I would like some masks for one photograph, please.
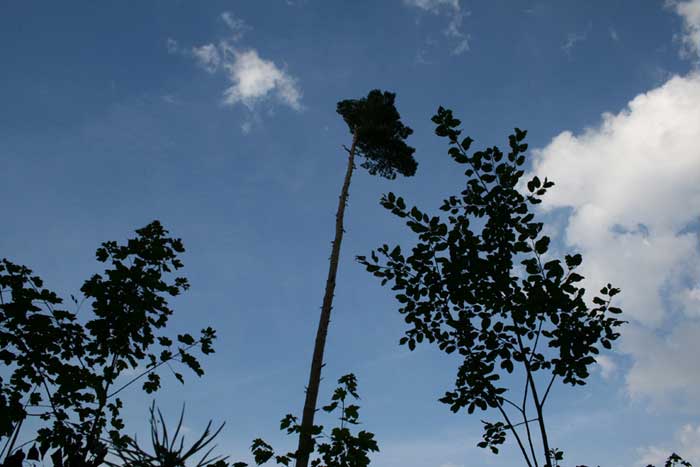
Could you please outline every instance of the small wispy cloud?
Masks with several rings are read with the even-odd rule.
[[[454,55],[459,55],[470,50],[470,46],[469,42],[471,35],[463,33],[462,28],[463,18],[470,15],[470,12],[464,12],[459,8],[452,16],[447,27],[444,31],[444,35],[455,40],[456,44],[452,49],[451,53]]]
[[[199,65],[209,73],[215,73],[218,69],[221,63],[221,56],[217,48],[214,44],[207,44],[202,46],[192,48],[192,54]]]
[[[436,15],[444,14],[449,17],[449,21],[446,27],[442,32],[445,37],[450,41],[451,55],[460,55],[470,50],[470,34],[463,32],[462,28],[464,18],[471,15],[469,11],[464,11],[461,6],[460,0],[402,0],[406,6],[418,8],[426,12]],[[425,58],[425,50],[421,49],[418,53],[416,63],[429,63]]]
[[[546,8],[544,4],[540,2],[536,2],[538,3],[535,3],[530,7],[523,10],[523,13],[529,15],[541,15],[545,12]]]
[[[220,16],[221,20],[224,22],[231,32],[232,36],[232,40],[237,41],[243,37],[245,33],[252,29],[243,19],[237,18],[234,14],[229,11],[224,11]]]
[[[252,110],[259,101],[275,96],[280,101],[297,111],[301,110],[301,93],[296,80],[271,61],[262,59],[254,48],[243,52],[234,51],[234,60],[224,65],[232,85],[224,91],[224,104],[233,105],[241,103]]]
[[[180,101],[174,96],[170,94],[165,94],[161,96],[161,100],[166,103],[171,105],[175,105],[180,104]]]
[[[561,48],[567,56],[571,56],[572,49],[576,46],[576,44],[583,41],[587,39],[587,32],[579,33],[572,32],[568,34],[566,39],[564,43],[562,44]]]
[[[615,28],[611,27],[609,28],[609,32],[610,38],[614,41],[619,41],[619,36]]]
[[[175,39],[168,39],[165,44],[169,54],[178,54],[188,57],[209,74],[223,73],[229,83],[222,94],[222,104],[228,106],[243,105],[254,113],[258,105],[264,102],[278,102],[300,112],[303,108],[301,102],[302,92],[297,79],[288,73],[285,66],[281,66],[271,60],[263,58],[256,48],[239,45],[241,40],[246,32],[253,28],[229,11],[224,11],[219,17],[227,27],[229,34],[217,43],[213,42],[187,48],[181,47]],[[250,133],[257,118],[254,114],[254,118],[246,120],[240,127],[244,134]]]
[[[178,53],[179,50],[178,43],[175,39],[169,38],[166,41],[166,48],[169,54],[174,54]]]
[[[429,49],[436,46],[438,42],[433,37],[429,37],[425,39],[424,46],[421,47],[416,51],[416,55],[414,59],[414,63],[418,65],[425,65],[433,63],[429,58]]]
[[[454,11],[458,11],[462,8],[460,8],[459,0],[403,0],[404,4],[410,6],[417,7],[424,10],[435,14],[439,13],[442,9],[447,8],[451,9]]]

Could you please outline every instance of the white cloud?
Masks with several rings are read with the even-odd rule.
[[[545,210],[568,208],[570,213],[564,235],[565,244],[583,253],[584,261],[581,267],[586,289],[593,292],[609,282],[623,290],[615,300],[624,312],[623,318],[633,322],[622,330],[621,350],[632,357],[634,363],[626,376],[626,390],[631,397],[648,401],[660,406],[683,401],[700,401],[700,312],[700,252],[697,225],[700,211],[700,73],[674,77],[659,87],[637,96],[618,114],[604,114],[600,125],[577,135],[567,132],[560,133],[543,149],[534,151],[534,172],[557,183],[546,196],[542,205]],[[663,327],[667,332],[665,337],[653,330]],[[676,323],[668,334],[669,323]]]
[[[634,399],[648,400],[655,408],[668,408],[685,409],[685,404],[680,401],[689,401],[691,407],[696,407],[700,399],[700,364],[696,356],[700,353],[700,323],[696,322],[678,324],[668,335],[660,337],[655,333],[638,326],[627,326],[624,331],[620,346],[622,351],[633,356],[634,363],[627,373],[625,383],[628,394]]]
[[[561,133],[545,148],[536,152],[534,172],[549,177],[558,183],[545,199],[544,209],[571,208],[571,213],[565,233],[565,242],[584,253],[583,273],[587,278],[587,289],[595,290],[608,281],[623,289],[619,302],[633,324],[624,328],[620,348],[634,359],[625,379],[626,390],[632,398],[646,400],[658,407],[695,407],[700,400],[700,364],[696,357],[700,352],[700,257],[697,224],[700,215],[700,150],[700,74],[691,74],[684,77],[673,77],[661,86],[636,97],[618,114],[604,114],[600,126],[588,129],[582,134]],[[685,46],[698,53],[695,32],[700,21],[699,1],[672,4],[685,19]],[[644,451],[648,463],[653,456],[665,460],[669,451],[653,446]],[[614,362],[603,359],[598,361],[604,378],[615,370]],[[574,46],[577,39],[572,35],[566,45]],[[653,331],[665,324],[666,332]],[[675,321],[669,331],[668,323]]]
[[[235,41],[240,40],[247,31],[252,28],[246,24],[244,20],[238,18],[229,11],[224,11],[220,16],[221,18],[230,30],[232,34],[231,38]]]
[[[675,0],[667,0],[666,4],[672,8],[683,20],[683,33],[681,37],[683,44],[682,52],[684,56],[695,59],[700,62],[700,0],[687,0],[683,1]]]
[[[686,424],[677,432],[671,447],[665,447],[651,446],[640,449],[640,457],[637,464],[641,466],[653,465],[658,466],[662,466],[671,453],[675,452],[693,465],[700,465],[700,425],[694,426],[691,424]]]
[[[684,77],[674,77],[662,86],[634,98],[625,110],[617,114],[604,114],[600,127],[588,129],[581,135],[564,132],[555,137],[544,149],[535,151],[534,171],[557,182],[545,198],[543,208],[572,208],[565,236],[568,244],[581,250],[584,255],[583,269],[589,290],[596,291],[608,281],[623,289],[620,300],[627,317],[650,326],[658,325],[664,317],[663,292],[683,293],[698,286],[685,282],[700,279],[698,243],[696,234],[682,230],[700,217],[700,127],[700,74]],[[686,309],[687,314],[696,315],[696,311]]]
[[[221,63],[221,56],[217,48],[214,44],[208,44],[201,46],[192,48],[192,54],[199,65],[203,67],[208,73],[215,73],[218,69]]]
[[[260,101],[273,96],[292,108],[296,110],[301,110],[301,92],[295,79],[290,76],[273,62],[260,58],[256,50],[251,49],[243,52],[234,51],[234,60],[224,65],[227,71],[228,77],[232,84],[224,93],[224,104],[231,105],[242,103],[251,109]]]

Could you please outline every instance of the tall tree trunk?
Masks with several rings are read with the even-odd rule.
[[[348,164],[340,196],[336,215],[335,236],[333,243],[327,280],[315,342],[303,413],[297,453],[296,467],[308,467],[310,454],[313,446],[312,431],[323,364],[323,356],[331,312],[339,260],[340,247],[344,231],[343,227],[344,213],[348,197],[348,192],[354,165],[354,160],[357,137],[355,134],[348,156]]]

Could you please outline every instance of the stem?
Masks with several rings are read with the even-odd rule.
[[[542,405],[539,398],[532,374],[531,368],[528,359],[523,360],[527,373],[527,379],[530,385],[533,401],[537,414],[538,421],[541,434],[545,458],[545,467],[552,467],[549,457],[550,450],[545,426],[543,416]],[[519,345],[523,354],[525,354],[521,336],[516,332]]]
[[[98,431],[98,424],[102,415],[108,399],[108,391],[115,376],[111,376],[111,380],[105,379],[104,388],[101,384],[97,395],[98,399],[98,406],[94,414],[94,418],[85,443],[82,454],[82,460],[86,462],[95,444],[99,442],[101,427]],[[113,373],[118,357],[115,353],[109,366],[110,373]]]
[[[524,358],[524,364],[527,371],[527,375],[532,391],[533,400],[537,413],[545,456],[545,467],[552,467],[550,460],[550,450],[545,426],[543,416],[543,406],[555,377],[553,377],[549,384],[545,393],[545,398],[540,402],[530,366],[530,359]],[[533,251],[536,257],[542,278],[546,281],[546,276],[542,264],[541,258],[536,249],[533,241],[531,240]],[[521,336],[516,332],[521,351],[525,357]],[[541,328],[542,321],[540,321],[540,325],[538,331],[538,339]],[[534,356],[534,348],[532,354]]]
[[[340,248],[344,231],[343,227],[344,213],[347,202],[349,187],[354,166],[354,159],[357,140],[357,135],[353,135],[352,147],[348,150],[348,164],[340,196],[336,215],[335,236],[333,243],[328,274],[319,323],[317,331],[309,378],[304,405],[297,452],[296,467],[308,467],[309,459],[313,446],[312,431],[323,364],[323,357],[326,339],[329,325],[339,260]]]
[[[23,422],[23,418],[17,424],[8,447],[7,454],[5,459],[11,455],[19,433]]]
[[[502,406],[499,402],[498,407],[507,424],[511,431],[514,435],[524,457],[528,467],[532,467],[532,464],[528,456],[524,446],[515,428],[515,425],[513,425]]]
[[[503,401],[508,403],[514,407],[524,415],[524,412],[521,407],[516,404],[505,397],[499,396],[499,398]]]
[[[531,432],[529,427],[529,423],[527,423],[527,417],[526,410],[527,404],[528,386],[528,382],[526,378],[522,407],[523,419],[525,420],[524,425],[525,423],[526,432],[530,449],[536,467],[538,467],[538,463],[533,445]],[[537,420],[536,418],[532,421]]]
[[[14,426],[13,429],[3,447],[0,451],[0,458],[1,460],[5,451],[8,447],[16,430],[20,430],[24,419],[20,419]],[[23,406],[24,410],[25,409],[30,406],[31,396],[34,392],[37,386],[35,382],[28,394],[27,400]]]
[[[535,341],[533,345],[533,348],[530,354],[529,359],[530,364],[531,362],[534,357],[539,340],[544,320],[544,318],[540,318],[540,321],[536,335]]]
[[[344,427],[345,415],[345,408],[344,399],[342,399],[341,402],[342,406],[341,413],[341,429],[345,428]]]
[[[545,403],[550,390],[554,381],[556,377],[556,375],[553,375],[548,385],[544,395],[542,399],[541,405],[544,406]]]

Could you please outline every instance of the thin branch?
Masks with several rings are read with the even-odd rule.
[[[341,401],[342,406],[341,409],[341,419],[340,417],[341,425],[341,429],[345,428],[344,427],[345,415],[345,403],[343,398]]]
[[[17,440],[22,424],[24,420],[20,420],[15,430],[7,451],[7,454],[5,459],[11,455],[14,449],[14,446]],[[19,445],[18,449],[22,447],[24,445]]]
[[[545,403],[550,390],[555,379],[557,375],[552,375],[552,377],[548,385],[542,400],[541,404],[543,407]]]
[[[166,359],[147,369],[133,378],[113,392],[107,395],[107,399],[111,398],[144,376],[160,367],[161,366],[172,360],[179,361],[177,355],[173,354],[170,358]],[[186,351],[190,349],[200,343],[202,341],[198,341],[183,349]]]
[[[9,456],[13,450],[19,450],[28,445],[36,441],[37,437],[20,444],[15,448],[12,445],[8,451],[7,456]],[[15,438],[13,440],[13,445],[16,440],[17,434],[15,434]]]
[[[522,425],[526,425],[533,422],[538,421],[538,419],[537,418],[533,418],[535,419],[526,420],[513,425],[513,427],[517,427]]]
[[[524,414],[524,413],[520,406],[519,406],[513,402],[506,398],[501,396],[498,396],[498,398],[508,403],[514,407],[520,412]]]
[[[475,168],[470,158],[467,153],[461,145],[461,144],[457,143],[456,145],[462,156],[466,157],[468,160],[469,165],[472,169],[477,178],[486,192],[488,192],[489,191],[487,186],[484,181],[483,181],[479,172],[481,172]]]
[[[535,354],[542,328],[544,322],[544,318],[540,318],[540,322],[537,331],[535,341],[533,345],[532,351],[531,351],[529,359],[528,359],[530,364]]]

